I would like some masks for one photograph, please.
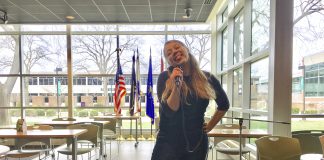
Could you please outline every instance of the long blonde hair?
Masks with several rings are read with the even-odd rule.
[[[199,67],[198,63],[194,56],[189,52],[189,50],[183,42],[176,40],[170,40],[165,43],[164,47],[168,44],[172,42],[175,42],[186,48],[188,52],[189,56],[189,63],[188,61],[190,68],[191,75],[190,73],[191,83],[187,84],[184,80],[181,87],[181,92],[186,103],[188,103],[188,94],[190,94],[190,92],[194,92],[194,95],[201,98],[206,99],[214,99],[216,98],[216,94],[210,83],[208,82],[208,78],[202,71]],[[166,87],[162,95],[162,101],[166,101],[169,96],[170,96],[172,89],[173,85],[174,86],[173,82],[169,79],[166,82]],[[169,70],[169,77],[171,73]],[[166,55],[165,53],[163,54]],[[164,51],[165,52],[165,48]]]

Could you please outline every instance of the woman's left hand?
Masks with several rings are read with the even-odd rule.
[[[206,123],[203,124],[203,129],[205,133],[207,133],[213,129],[214,128],[210,126]]]

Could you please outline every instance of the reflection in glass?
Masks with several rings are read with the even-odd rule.
[[[252,5],[252,43],[251,50],[252,54],[258,53],[260,51],[268,48],[269,46],[269,33],[270,13],[270,0],[253,0]]]
[[[234,64],[238,63],[238,62],[242,61],[243,57],[243,53],[244,37],[243,33],[244,31],[244,22],[243,11],[242,9],[234,19],[234,56],[233,60]]]
[[[268,86],[269,76],[268,78],[269,69],[268,71],[269,65],[269,58],[265,58],[263,59],[258,61],[251,64],[251,87],[250,85],[251,94],[250,105],[251,109],[256,110],[260,110],[267,111],[268,109]]]
[[[19,51],[17,46],[15,45],[18,45],[18,36],[14,35],[0,35],[0,74],[18,74],[19,72]],[[16,68],[12,70],[11,71],[12,68]]]
[[[233,81],[233,107],[242,108],[242,89],[243,77],[242,68],[238,68],[240,69],[234,70]]]
[[[222,49],[222,70],[226,70],[228,66],[228,41],[227,33],[227,29],[226,27],[222,33],[222,47],[221,45]]]

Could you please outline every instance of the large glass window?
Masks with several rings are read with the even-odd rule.
[[[252,54],[258,53],[261,50],[267,49],[269,46],[269,34],[270,14],[270,0],[253,0],[252,3],[252,22],[251,20],[252,26],[252,39],[251,50]]]
[[[226,70],[228,66],[228,41],[227,32],[227,28],[225,28],[222,33],[222,70]]]
[[[260,110],[267,111],[268,109],[268,86],[269,76],[268,78],[269,72],[268,73],[269,63],[269,58],[265,58],[265,59],[260,60],[251,64],[251,85],[250,87],[251,91],[250,108],[254,110]]]
[[[234,21],[234,55],[233,60],[234,64],[238,63],[238,62],[242,61],[243,57],[244,33],[244,21],[243,10],[242,10],[235,16]]]
[[[19,59],[18,36],[16,35],[0,35],[0,74],[18,74],[19,72]]]
[[[233,80],[233,107],[242,108],[242,93],[243,77],[243,72],[242,68],[240,68],[235,70],[234,69]]]
[[[52,74],[56,73],[56,68],[59,67],[64,69],[61,73],[66,69],[66,36],[62,35],[23,35],[22,38],[22,43],[23,65],[23,73],[28,74]]]

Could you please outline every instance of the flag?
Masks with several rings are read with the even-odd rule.
[[[120,63],[119,54],[119,48],[118,43],[119,45],[119,39],[117,35],[117,70],[115,80],[115,85],[114,102],[114,111],[116,115],[120,115],[121,113],[121,102],[123,102],[125,97],[126,91],[125,84],[125,80]]]
[[[130,100],[130,106],[129,111],[131,116],[135,115],[134,114],[134,104],[135,100],[136,88],[136,80],[135,65],[135,51],[134,51],[132,59],[132,68],[131,81],[131,85]]]
[[[151,123],[154,124],[154,107],[153,90],[153,85],[152,68],[151,52],[151,48],[150,50],[149,67],[148,73],[147,84],[147,90],[146,94],[147,98],[146,105],[146,111],[147,117],[148,115],[151,119],[152,120]]]
[[[161,74],[164,70],[164,63],[162,54],[162,50],[161,53],[161,62],[160,60],[161,66],[161,72],[160,70]]]
[[[141,112],[141,92],[140,77],[140,68],[139,55],[138,48],[137,50],[136,65],[136,92],[135,96],[136,106],[136,110],[137,112]]]

